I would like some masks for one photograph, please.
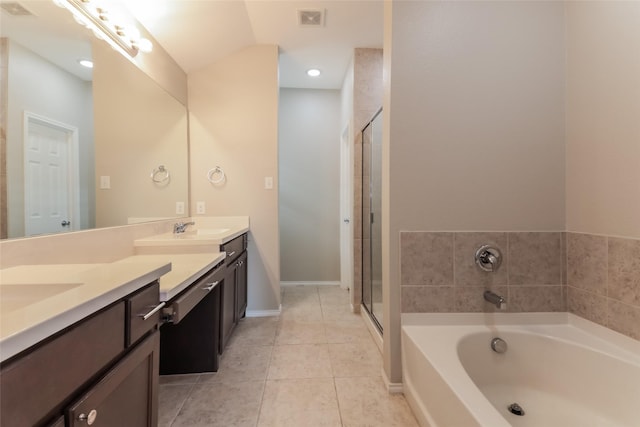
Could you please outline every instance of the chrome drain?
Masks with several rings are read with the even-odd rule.
[[[515,415],[520,416],[524,416],[525,414],[525,412],[523,408],[517,403],[513,403],[508,406],[509,413],[510,412]]]

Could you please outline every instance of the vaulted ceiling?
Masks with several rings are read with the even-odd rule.
[[[126,0],[125,4],[135,16],[153,35],[186,72],[199,69],[235,51],[254,44],[276,44],[280,46],[280,83],[282,87],[330,88],[340,88],[355,47],[382,47],[383,35],[383,0],[283,1],[275,0]],[[319,26],[301,26],[297,15],[300,10],[324,11],[324,24]],[[312,79],[306,75],[306,69],[319,68],[323,74],[318,78]]]

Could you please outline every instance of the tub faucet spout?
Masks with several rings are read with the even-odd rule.
[[[502,310],[506,308],[506,300],[504,297],[497,294],[489,290],[485,290],[484,294],[483,295],[485,300],[490,303],[495,305],[499,310]]]

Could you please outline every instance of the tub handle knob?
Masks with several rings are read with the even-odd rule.
[[[488,245],[484,245],[477,249],[475,256],[475,261],[478,266],[484,271],[489,272],[495,272],[500,266],[502,261],[502,257],[501,253],[499,249]]]

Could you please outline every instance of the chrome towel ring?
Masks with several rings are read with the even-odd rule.
[[[150,177],[153,182],[158,183],[163,183],[167,182],[170,178],[170,176],[169,172],[165,167],[164,165],[160,165],[152,171]]]
[[[213,184],[218,184],[222,183],[226,180],[226,176],[225,173],[221,167],[217,166],[208,171],[207,176],[208,181]]]

